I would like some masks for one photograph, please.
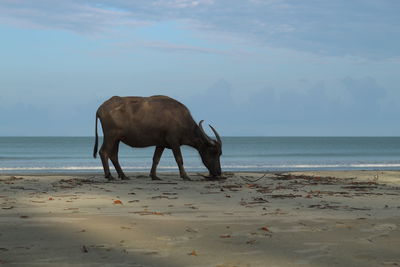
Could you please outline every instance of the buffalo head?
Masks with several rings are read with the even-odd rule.
[[[202,126],[203,120],[199,124],[199,128],[204,141],[202,146],[200,147],[199,152],[203,163],[209,171],[212,177],[216,177],[221,176],[221,172],[220,157],[222,153],[222,142],[220,137],[217,131],[210,125],[209,125],[216,137],[216,140],[209,137],[205,132]]]

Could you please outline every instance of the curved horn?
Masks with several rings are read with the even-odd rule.
[[[217,139],[217,141],[222,147],[222,141],[219,134],[218,133],[211,125],[208,126],[211,128],[215,135]]]
[[[213,144],[214,140],[211,139],[205,132],[202,126],[202,124],[204,121],[205,120],[201,120],[199,123],[199,127],[202,134],[210,144]]]

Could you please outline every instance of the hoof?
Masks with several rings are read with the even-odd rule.
[[[105,178],[109,181],[114,180],[116,179],[110,174],[106,175],[105,174]]]
[[[152,180],[163,180],[161,179],[157,176],[150,176]]]
[[[124,175],[119,175],[119,178],[122,180],[130,180],[130,178]]]
[[[183,176],[185,177],[180,177],[185,181],[191,181],[191,179],[187,176]]]
[[[204,180],[211,181],[215,181],[226,180],[227,178],[228,177],[218,176],[202,176],[206,179]]]

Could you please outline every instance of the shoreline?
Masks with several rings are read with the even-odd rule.
[[[302,173],[321,172],[325,173],[334,172],[379,172],[379,171],[383,172],[387,171],[392,172],[400,172],[400,169],[393,169],[341,169],[329,170],[317,169],[295,170],[286,169],[280,170],[268,170],[264,171],[260,170],[255,171],[253,170],[249,170],[221,171],[224,173],[266,173],[270,174],[277,173]],[[50,174],[59,175],[70,175],[74,174],[83,175],[102,175],[103,173],[102,168],[101,170],[77,171],[71,170],[73,171],[63,170],[59,172],[51,170],[52,171],[29,171],[31,170],[24,171],[0,172],[0,176],[13,175],[46,175]],[[158,170],[158,168],[156,173],[173,174],[179,175],[179,170]],[[131,171],[123,171],[127,174],[135,175],[140,174],[141,175],[150,171],[150,167],[149,170]],[[193,174],[200,173],[204,173],[208,171],[205,169],[202,171],[186,171],[189,173]],[[116,173],[116,172],[110,165],[110,169],[112,173]]]
[[[394,169],[383,170],[381,169],[374,170],[364,169],[358,170],[315,170],[293,171],[288,170],[276,171],[223,171],[223,176],[225,175],[227,179],[235,174],[247,174],[251,175],[254,174],[261,175],[291,174],[298,175],[321,176],[334,176],[338,178],[353,178],[365,180],[373,180],[377,179],[383,182],[396,184],[398,182],[400,186],[400,170]],[[36,172],[28,171],[26,172],[0,172],[0,177],[11,176],[35,176],[39,177],[44,176],[73,176],[84,177],[88,176],[102,178],[106,181],[102,171],[66,171]],[[142,178],[148,177],[151,182],[148,171],[125,171],[125,174],[132,179],[139,176]],[[170,176],[176,176],[177,180],[181,179],[178,171],[168,171],[158,170],[157,173],[161,176],[165,175]],[[208,175],[208,171],[199,171],[197,172],[189,171],[188,174],[195,177],[199,177],[202,175]],[[111,170],[111,174],[115,177],[117,182],[119,179],[115,170]]]
[[[162,181],[152,181],[146,172],[126,172],[132,179],[127,181],[119,180],[108,182],[100,172],[84,173],[22,173],[0,174],[0,263],[28,266],[95,266],[225,266],[393,266],[400,265],[399,249],[400,237],[400,171],[314,171],[310,172],[227,172],[228,178],[224,180],[207,181],[193,172],[188,174],[194,181],[183,181],[176,172],[159,172]]]
[[[222,173],[232,173],[236,172],[245,173],[263,173],[302,172],[341,172],[364,171],[368,172],[381,171],[400,171],[400,167],[364,167],[366,168],[359,167],[340,167],[308,168],[284,167],[264,169],[240,168],[234,168],[224,167]],[[55,174],[70,175],[68,174],[91,175],[95,174],[97,175],[103,173],[103,166],[99,166],[94,169],[75,169],[68,167],[63,167],[59,168],[55,167],[29,167],[25,168],[21,167],[0,168],[0,176],[7,175],[20,174],[31,175],[35,174],[40,175]],[[129,167],[122,167],[125,173],[134,175],[140,173],[150,172],[150,166],[148,167],[141,167],[137,169],[133,169]],[[164,173],[179,173],[178,166],[166,167],[157,168],[157,172]],[[203,173],[208,171],[205,167],[197,168],[189,167],[185,170],[189,173]],[[114,166],[110,165],[110,171],[116,173]]]

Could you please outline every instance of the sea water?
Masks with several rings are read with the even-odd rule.
[[[222,171],[283,171],[306,170],[352,170],[356,169],[371,170],[400,170],[400,137],[223,137],[223,154],[221,158]],[[99,157],[93,158],[94,137],[0,137],[0,173],[27,172],[102,172],[102,166]],[[126,171],[150,171],[154,147],[144,148],[131,148],[121,143],[119,155],[121,166]],[[191,147],[183,146],[182,151],[186,171],[206,171],[197,151]],[[179,171],[171,151],[166,149],[161,159],[158,171]],[[99,147],[102,141],[100,137]]]

